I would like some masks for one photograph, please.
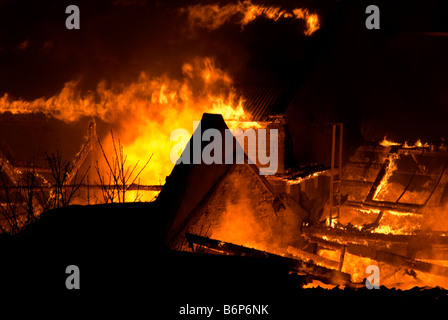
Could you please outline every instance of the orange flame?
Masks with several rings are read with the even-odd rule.
[[[173,165],[170,159],[170,150],[177,143],[170,141],[170,134],[174,129],[181,128],[193,132],[193,121],[200,120],[203,112],[221,113],[225,119],[244,121],[249,120],[249,115],[244,111],[243,100],[236,95],[230,77],[215,65],[211,59],[196,59],[190,63],[185,63],[182,68],[182,79],[173,79],[166,76],[154,77],[142,72],[137,80],[127,85],[116,85],[110,88],[102,81],[95,91],[86,93],[79,90],[76,81],[67,82],[59,93],[52,97],[26,101],[21,99],[13,100],[6,94],[0,98],[0,112],[23,113],[34,113],[41,112],[49,116],[71,123],[83,117],[93,117],[101,119],[114,127],[115,137],[119,137],[129,164],[146,162],[150,155],[154,154],[150,163],[141,174],[140,184],[163,184],[166,176],[171,172]],[[113,152],[111,139],[105,139],[103,145],[106,151]]]
[[[187,12],[190,24],[193,28],[198,27],[210,30],[216,30],[226,23],[234,22],[240,25],[242,29],[251,22],[260,17],[275,21],[282,19],[306,20],[306,29],[303,33],[308,36],[315,32],[321,26],[317,14],[312,14],[306,9],[296,8],[291,11],[283,10],[279,7],[275,7],[252,4],[252,1],[244,1],[233,4],[229,4],[222,6],[215,4],[190,6],[183,10]]]
[[[386,135],[381,142],[379,144],[384,147],[395,146],[401,145],[401,144],[388,139],[387,140]]]

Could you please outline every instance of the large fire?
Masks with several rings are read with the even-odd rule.
[[[236,95],[232,82],[228,74],[216,66],[213,60],[208,58],[198,59],[182,66],[182,79],[174,79],[167,76],[154,77],[142,72],[137,80],[127,85],[117,85],[109,86],[102,81],[94,92],[80,92],[75,81],[68,82],[59,93],[52,97],[27,101],[20,99],[14,100],[6,94],[0,98],[0,112],[8,111],[14,114],[41,112],[49,116],[68,122],[75,121],[83,117],[98,118],[112,125],[115,137],[120,139],[129,164],[146,161],[153,153],[150,163],[140,175],[140,184],[163,184],[166,176],[171,172],[173,165],[170,159],[170,150],[176,142],[170,141],[170,134],[174,129],[182,128],[192,132],[193,121],[199,121],[203,112],[220,113],[229,122],[229,126],[239,125],[239,121],[246,121],[250,119],[249,115],[244,111],[242,98]],[[108,137],[101,142],[107,154],[113,153],[112,139]]]
[[[109,84],[104,81],[99,83],[96,90],[87,92],[80,90],[77,81],[70,81],[54,96],[30,101],[15,99],[6,94],[0,97],[0,112],[9,112],[13,114],[40,113],[70,123],[86,117],[101,120],[109,124],[123,146],[127,161],[132,165],[138,162],[142,164],[153,154],[149,164],[141,174],[138,183],[148,185],[163,184],[166,176],[170,174],[174,166],[170,158],[170,151],[177,141],[170,141],[171,131],[181,128],[193,131],[193,121],[199,121],[204,112],[222,114],[231,129],[259,126],[244,109],[244,100],[237,94],[229,74],[217,66],[212,58],[196,58],[183,64],[180,78],[174,78],[167,75],[154,76],[142,71],[137,79],[127,84]],[[217,239],[290,257],[295,248],[278,246],[285,238],[298,236],[300,232],[289,208],[284,208],[287,223],[276,229],[276,238],[271,237],[256,215],[256,210],[249,205],[250,194],[240,195],[239,203],[229,203],[213,235]],[[226,23],[234,23],[244,28],[259,17],[276,21],[283,19],[300,20],[305,22],[304,34],[308,36],[320,28],[319,17],[305,9],[284,10],[278,7],[257,5],[248,0],[220,6],[215,4],[190,6],[183,9],[187,16],[191,28],[217,29]],[[378,224],[369,231],[373,234],[392,235],[412,235],[420,231],[442,231],[448,229],[448,222],[439,219],[445,208],[417,215],[411,212],[400,212],[392,210],[368,209],[357,208],[356,214],[366,216],[379,216]],[[382,272],[382,284],[395,287],[408,288],[417,285],[448,286],[448,278],[426,273],[416,273],[405,268],[394,268],[385,263],[380,265]],[[406,202],[422,198],[428,191],[410,191],[403,196],[401,186],[391,180],[397,169],[399,155],[391,152],[386,159],[385,173],[371,200],[380,202],[399,197]],[[374,260],[345,253],[341,271],[351,274],[353,282],[360,283],[365,276],[366,266],[379,263]],[[380,144],[383,148],[400,147],[405,149],[430,148],[429,144],[418,141],[413,144],[393,142],[385,137]],[[322,257],[337,263],[342,255],[339,251],[325,248],[316,252]],[[113,141],[109,135],[100,141],[106,154],[113,154],[114,146]],[[307,180],[316,179],[321,173],[314,173],[307,177],[288,182],[289,186],[303,183]],[[350,228],[360,231],[366,226],[360,221],[350,220]],[[446,264],[438,260],[424,260],[439,265]],[[313,282],[310,286],[319,285]]]
[[[70,123],[84,117],[97,118],[111,124],[124,147],[129,163],[143,161],[153,154],[150,163],[141,175],[140,184],[162,184],[173,167],[170,157],[170,150],[176,142],[170,141],[170,133],[177,128],[192,130],[193,120],[199,120],[203,112],[221,113],[230,127],[234,128],[243,122],[247,124],[250,117],[244,110],[244,100],[237,95],[228,74],[216,66],[212,59],[196,59],[183,65],[181,79],[174,79],[167,76],[154,77],[142,72],[138,79],[127,85],[115,85],[109,86],[104,82],[100,83],[95,91],[86,93],[79,90],[75,81],[67,83],[59,93],[52,97],[27,101],[20,99],[14,100],[6,94],[0,98],[1,112],[22,113],[41,113]],[[253,209],[247,205],[247,200],[229,207],[226,211],[213,235],[217,239],[272,252],[284,256],[291,256],[292,247],[280,247],[275,240],[266,235],[266,231],[255,217]],[[373,234],[400,235],[411,235],[420,230],[446,230],[446,223],[441,223],[439,217],[444,208],[437,212],[426,212],[421,215],[402,212],[358,209],[358,213],[367,216],[381,216],[380,223],[369,231]],[[407,289],[417,285],[448,286],[447,278],[423,272],[416,273],[404,268],[396,268],[380,262],[382,285]],[[388,163],[385,174],[372,200],[380,201],[392,195],[399,195],[401,191],[390,181],[397,168],[398,154],[389,154]],[[379,263],[374,260],[345,253],[342,271],[351,274],[353,282],[361,283],[365,276],[366,266]],[[382,147],[425,148],[429,145],[418,140],[414,145],[401,144],[385,139],[381,143]],[[318,254],[323,258],[338,262],[342,253],[336,250],[320,249]],[[288,221],[287,232],[278,232],[278,238],[297,235],[296,222]],[[110,136],[102,140],[105,151],[112,152],[113,146]],[[313,174],[305,179],[300,178],[290,184],[298,184],[308,179],[318,178],[319,174]],[[365,226],[361,223],[357,224],[351,220],[351,227],[360,230]],[[444,265],[440,260],[420,260],[437,265]],[[315,281],[307,286],[312,287],[323,283]],[[412,198],[418,199],[421,195],[413,193]],[[258,124],[249,122],[252,127]]]

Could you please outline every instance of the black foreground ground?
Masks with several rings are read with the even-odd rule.
[[[4,308],[12,307],[6,302],[12,300],[22,306],[19,312],[33,314],[37,311],[30,306],[37,304],[42,309],[50,311],[61,308],[70,314],[83,314],[94,311],[104,315],[114,315],[120,311],[127,319],[140,318],[158,319],[189,318],[206,318],[206,315],[179,315],[180,308],[187,306],[207,306],[222,310],[212,314],[211,319],[245,318],[280,319],[300,318],[306,315],[313,315],[318,318],[338,315],[350,318],[393,313],[401,316],[423,312],[431,312],[448,306],[447,291],[437,288],[428,289],[419,288],[403,291],[382,287],[378,290],[356,289],[299,289],[307,277],[289,274],[285,265],[278,261],[230,256],[218,256],[173,252],[164,248],[164,222],[155,206],[151,202],[119,205],[75,206],[44,213],[38,221],[13,237],[0,236],[0,292]],[[268,315],[223,315],[224,305],[267,305]],[[67,265],[77,265],[80,270],[80,290],[66,290],[65,281],[68,276],[65,272]]]

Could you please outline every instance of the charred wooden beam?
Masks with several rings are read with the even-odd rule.
[[[340,250],[342,245],[351,243],[373,247],[377,249],[395,253],[401,255],[411,257],[417,259],[439,259],[441,260],[448,259],[448,236],[438,233],[433,234],[429,233],[414,235],[400,235],[384,234],[353,230],[346,230],[334,228],[312,226],[310,227],[303,227],[302,231],[304,236],[314,242],[318,239],[325,239],[335,243],[339,244],[339,247],[334,249]]]
[[[430,177],[434,178],[438,178],[440,175],[440,173],[436,174],[430,173],[422,173],[411,171],[399,170],[395,170],[394,173],[394,175],[404,175],[419,176]]]
[[[343,250],[345,245],[332,241],[325,240],[318,237],[311,236],[307,236],[308,239],[313,243],[315,243],[319,245],[324,248],[329,249],[339,250]]]
[[[218,240],[187,233],[185,233],[186,239],[190,246],[190,247],[194,244],[216,250],[227,254],[257,258],[265,258],[274,259],[285,262],[291,270],[302,274],[310,276],[323,282],[329,284],[344,284],[351,285],[351,277],[349,274],[339,271],[319,266],[311,262],[306,262],[301,260],[285,257],[275,254],[255,249]]]
[[[420,214],[421,212],[422,205],[412,204],[400,203],[381,201],[370,200],[370,201],[361,202],[359,201],[345,201],[344,206],[367,209],[393,210],[394,211],[406,213],[411,213]]]
[[[96,124],[94,121],[89,124],[88,133],[88,139],[83,145],[80,150],[75,156],[72,162],[72,166],[71,171],[67,173],[67,178],[66,180],[67,184],[72,183],[81,167],[91,150],[93,150],[96,142],[98,138],[96,131]]]
[[[343,264],[345,256],[346,250],[346,246],[343,246],[341,250],[339,263],[338,266],[338,270],[341,271],[342,271]]]
[[[378,250],[365,246],[354,244],[347,244],[347,252],[358,256],[365,257],[394,266],[412,269],[440,276],[448,277],[448,268],[430,263],[420,261],[404,256],[382,250]]]
[[[383,163],[377,162],[369,162],[351,161],[346,165],[350,167],[364,168],[375,169],[379,169],[382,167]]]
[[[425,151],[425,156],[446,156],[448,152],[444,151],[432,151],[427,148],[417,147],[409,148],[399,147],[396,152],[399,154],[420,154],[422,149],[428,149],[426,150]]]
[[[376,193],[377,189],[381,183],[388,170],[388,167],[390,163],[390,160],[389,155],[385,160],[368,194],[366,198],[366,201],[371,201]],[[396,147],[392,147],[389,152],[389,154],[396,153]]]
[[[21,172],[14,167],[9,161],[4,154],[0,151],[0,170],[2,170],[8,177],[14,185],[17,185],[20,178]]]
[[[437,234],[407,235],[400,235],[377,233],[353,230],[347,230],[336,228],[312,226],[307,226],[302,229],[305,236],[316,236],[321,238],[325,237],[329,240],[344,244],[348,242],[365,245],[376,244],[388,246],[395,244],[405,244],[418,242],[423,244],[426,243],[430,245],[435,245],[448,246],[448,236]]]
[[[364,231],[372,231],[379,226],[379,223],[384,214],[384,210],[381,210],[375,220],[371,223],[365,224],[363,225],[361,230]]]
[[[309,261],[318,265],[334,269],[338,269],[338,263],[334,261],[320,256],[300,249],[290,246],[287,248],[287,252],[291,255],[303,261]]]
[[[381,208],[389,208],[392,210],[399,208],[403,210],[408,210],[408,212],[419,213],[419,211],[424,205],[409,203],[405,203],[386,201],[370,200],[365,202],[369,205],[375,205]]]
[[[351,254],[385,263],[393,266],[411,269],[440,276],[448,277],[448,267],[441,266],[430,263],[419,261],[409,257],[382,250],[378,250],[374,248],[358,244],[348,243],[344,245],[334,242],[313,237],[310,240],[328,248],[345,251]]]
[[[370,187],[372,186],[374,182],[370,181],[354,180],[343,179],[342,182],[344,186],[361,187]]]
[[[372,245],[378,247],[386,247],[395,244],[406,245],[410,238],[408,235],[393,235],[365,232],[354,230],[347,230],[329,227],[307,226],[302,228],[303,234],[307,237],[312,236],[331,241],[336,242],[340,244],[353,243],[365,245]]]

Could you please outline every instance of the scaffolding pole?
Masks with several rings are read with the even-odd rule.
[[[332,226],[334,221],[338,221],[340,216],[341,198],[342,169],[342,158],[343,136],[343,123],[332,123],[332,133],[331,156],[330,183],[329,208],[329,225]],[[337,160],[337,167],[335,167],[336,156],[336,152],[338,153]],[[338,147],[336,144],[336,140],[338,140]],[[337,174],[336,172],[335,168],[337,168]]]

